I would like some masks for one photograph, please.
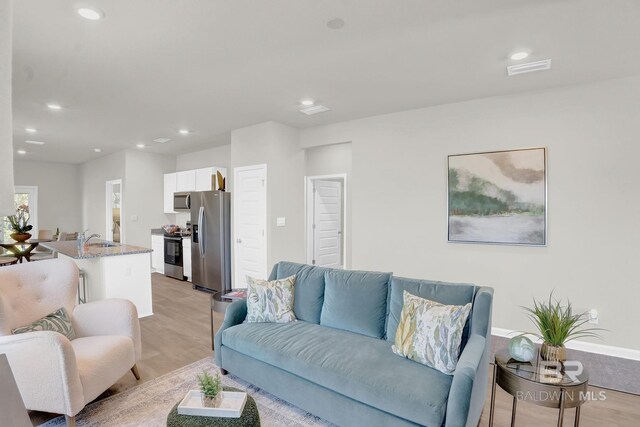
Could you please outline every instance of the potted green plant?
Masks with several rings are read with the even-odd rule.
[[[584,326],[588,321],[588,316],[584,313],[574,314],[572,307],[571,302],[567,300],[567,305],[562,305],[560,301],[554,299],[552,291],[547,302],[541,301],[533,300],[533,308],[523,307],[529,314],[527,315],[537,327],[539,333],[529,333],[542,340],[540,352],[541,358],[545,360],[562,362],[566,360],[566,351],[565,344],[574,339],[588,337],[600,337],[595,331],[602,330],[598,328],[585,328]]]
[[[33,227],[28,222],[30,218],[29,209],[29,205],[23,204],[18,206],[16,210],[16,214],[8,216],[7,219],[10,223],[10,227],[13,232],[10,236],[16,241],[20,242],[28,240],[32,235],[28,233]]]
[[[222,401],[223,390],[219,373],[216,373],[215,378],[205,371],[203,371],[202,375],[197,375],[198,384],[200,388],[201,393],[202,405],[205,407],[219,407]]]

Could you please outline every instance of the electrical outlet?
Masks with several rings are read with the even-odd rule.
[[[588,313],[588,323],[593,324],[598,324],[599,322],[599,315],[597,309],[590,309]]]

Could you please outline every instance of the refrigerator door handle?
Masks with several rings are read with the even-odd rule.
[[[200,255],[201,257],[204,256],[205,249],[204,246],[204,240],[203,242],[204,237],[203,228],[205,227],[204,220],[204,208],[202,205],[199,210],[198,223],[198,243]]]

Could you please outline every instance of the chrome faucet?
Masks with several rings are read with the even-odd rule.
[[[85,239],[84,240],[84,244],[87,244],[89,241],[91,239],[95,237],[95,238],[99,238],[102,236],[99,234],[93,234],[91,235]]]

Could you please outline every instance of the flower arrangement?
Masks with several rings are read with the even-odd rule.
[[[7,218],[10,224],[12,231],[16,234],[28,234],[28,232],[32,230],[33,226],[28,223],[30,218],[29,209],[29,205],[23,204],[18,206],[16,210],[16,214],[8,216]]]

